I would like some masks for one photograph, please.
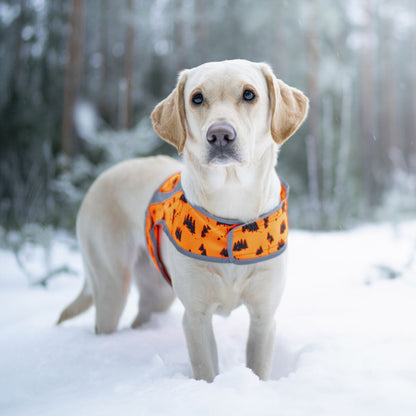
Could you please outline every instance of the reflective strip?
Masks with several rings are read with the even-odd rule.
[[[285,204],[289,193],[289,187],[285,181],[281,179],[281,200],[278,206],[255,220],[245,223],[213,216],[202,208],[194,206],[187,201],[181,186],[180,176],[176,173],[163,182],[161,186],[153,195],[147,210],[145,229],[148,248],[154,262],[167,281],[172,284],[159,253],[158,239],[163,231],[179,252],[194,259],[207,262],[242,265],[252,264],[273,258],[284,252],[287,246],[288,220]],[[178,175],[178,180],[173,190],[166,192],[159,190],[164,187],[170,189],[169,181],[176,175]],[[199,239],[195,234],[195,229],[200,231],[202,226],[204,230],[208,227],[209,231],[203,231]],[[172,227],[178,227],[174,235],[174,229],[170,230],[166,222],[167,214]],[[171,211],[166,211],[165,203],[173,206]],[[207,255],[195,253],[196,250],[204,251]],[[263,249],[270,254],[262,255]],[[183,194],[179,197],[173,198],[179,193]],[[192,226],[192,234],[188,233]],[[200,240],[202,245],[197,248]],[[192,244],[188,250],[187,244]],[[186,216],[182,225],[182,218]],[[239,256],[234,252],[241,252]],[[218,223],[215,227],[213,221]]]

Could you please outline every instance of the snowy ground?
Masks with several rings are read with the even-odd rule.
[[[157,316],[141,330],[130,330],[128,326],[136,312],[137,294],[132,292],[118,333],[107,336],[96,336],[93,331],[94,310],[59,327],[53,325],[60,311],[77,293],[81,284],[80,278],[65,276],[55,279],[47,289],[29,287],[10,253],[0,250],[0,415],[8,415],[141,415],[258,415],[405,416],[416,415],[416,260],[405,269],[416,243],[416,221],[397,225],[367,226],[348,232],[314,234],[292,230],[290,238],[290,267],[286,291],[277,315],[278,331],[272,381],[260,382],[244,365],[244,347],[249,318],[242,307],[227,318],[215,318],[215,328],[220,357],[221,373],[212,384],[192,379],[181,324],[182,307],[177,301],[168,313]],[[58,239],[51,259],[56,263],[69,261],[74,269],[80,270],[79,254],[70,250]],[[389,279],[387,270],[376,269],[377,264],[404,272],[396,279]]]

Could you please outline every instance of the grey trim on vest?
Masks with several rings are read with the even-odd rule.
[[[160,187],[155,191],[148,206],[148,208],[151,204],[160,203],[161,203],[170,198],[175,194],[181,191],[182,191],[181,181],[179,180],[175,187],[172,191],[168,192],[160,193],[159,192]]]
[[[280,202],[277,206],[259,217],[253,220],[246,222],[242,222],[238,220],[232,219],[227,219],[215,216],[207,211],[203,208],[197,205],[193,205],[188,200],[188,202],[195,210],[199,211],[206,216],[220,223],[228,225],[232,225],[243,226],[256,222],[265,218],[269,216],[279,210],[282,206],[284,202],[288,199],[290,186],[288,184],[284,179],[280,179],[281,183],[286,191],[286,198]],[[181,191],[182,189],[181,185],[180,187]]]
[[[228,225],[232,225],[243,226],[256,222],[265,218],[271,215],[280,209],[285,201],[288,199],[289,193],[290,188],[288,184],[284,179],[280,179],[281,184],[285,188],[286,192],[286,198],[280,202],[277,206],[259,217],[253,220],[244,223],[238,220],[232,219],[227,219],[216,216],[210,213],[200,206],[191,204],[187,199],[184,192],[184,196],[188,204],[192,206],[195,210],[199,211],[206,216],[220,223]],[[180,179],[172,191],[165,193],[159,193],[159,188],[155,191],[148,206],[155,203],[161,203],[170,198],[175,194],[183,190],[181,183]]]
[[[163,231],[178,251],[187,256],[195,259],[203,261],[216,263],[244,265],[251,264],[267,260],[275,257],[279,255],[287,248],[287,243],[280,249],[276,252],[262,257],[258,257],[250,259],[237,259],[232,255],[233,230],[231,230],[227,238],[227,243],[228,257],[221,258],[205,256],[203,255],[190,252],[180,247],[170,233],[165,221],[163,219],[152,226],[162,226]],[[159,256],[159,254],[156,250],[155,254],[159,265],[163,265]],[[153,244],[157,249],[157,244],[154,237],[154,233],[151,236]],[[161,270],[165,269],[163,267]]]
[[[159,255],[158,249],[158,245],[155,237],[155,233],[151,231],[150,236],[155,251],[154,253],[154,257],[155,257],[159,267],[159,269],[162,275],[169,284],[172,285],[172,282],[170,277],[167,273],[166,269]],[[170,238],[170,233],[166,233],[166,230],[165,232]],[[153,229],[155,226],[155,224],[153,224]],[[178,247],[174,244],[177,249]]]
[[[248,259],[236,259],[233,254],[233,234],[235,230],[256,222],[265,218],[280,210],[284,203],[288,199],[289,193],[289,185],[284,179],[280,179],[281,183],[286,191],[286,198],[279,203],[278,206],[254,220],[244,223],[237,220],[219,218],[213,215],[201,207],[192,204],[188,202],[195,210],[199,211],[206,216],[220,223],[230,225],[236,225],[236,227],[230,230],[227,239],[227,246],[228,258],[212,257],[206,256],[188,251],[179,246],[171,234],[164,219],[156,223],[152,224],[152,229],[156,226],[162,226],[163,231],[178,251],[184,255],[194,259],[207,262],[227,264],[246,265],[252,264],[268,260],[278,256],[284,252],[287,247],[287,243],[277,251],[265,256]],[[180,179],[175,187],[171,192],[163,193],[159,193],[160,187],[155,191],[147,208],[147,212],[151,204],[161,203],[170,198],[175,194],[183,190]],[[167,270],[166,269],[159,255],[157,243],[154,232],[150,232],[150,236],[155,250],[155,257],[162,274],[169,284],[172,284],[169,276],[163,272]]]

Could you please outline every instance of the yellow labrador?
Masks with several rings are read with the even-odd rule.
[[[85,282],[81,293],[61,314],[58,323],[76,316],[94,304],[96,309],[96,333],[110,333],[116,330],[133,276],[140,291],[139,313],[131,326],[136,327],[149,320],[152,313],[166,310],[171,305],[175,293],[185,307],[183,326],[195,379],[212,381],[218,373],[218,359],[211,318],[214,313],[228,314],[240,304],[245,304],[251,317],[247,347],[247,364],[262,380],[270,376],[275,333],[274,316],[284,288],[286,252],[267,260],[246,265],[209,262],[186,256],[179,252],[163,232],[161,238],[160,255],[171,278],[174,290],[163,280],[147,253],[144,225],[147,206],[158,186],[173,173],[182,171],[182,190],[190,203],[217,217],[245,222],[259,217],[280,204],[281,183],[275,171],[278,149],[299,127],[307,115],[308,99],[298,90],[287,85],[275,77],[268,65],[241,60],[233,60],[205,64],[181,73],[176,87],[168,97],[156,106],[152,114],[154,128],[159,135],[183,153],[183,164],[171,158],[160,156],[123,162],[102,174],[90,188],[77,216],[77,232],[85,269]]]

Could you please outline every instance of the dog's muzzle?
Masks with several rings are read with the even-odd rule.
[[[222,164],[227,163],[233,160],[238,162],[241,160],[238,156],[236,141],[237,141],[237,133],[232,125],[224,122],[225,123],[215,123],[210,126],[206,134],[206,138],[209,145],[208,159],[208,163],[215,162]]]

